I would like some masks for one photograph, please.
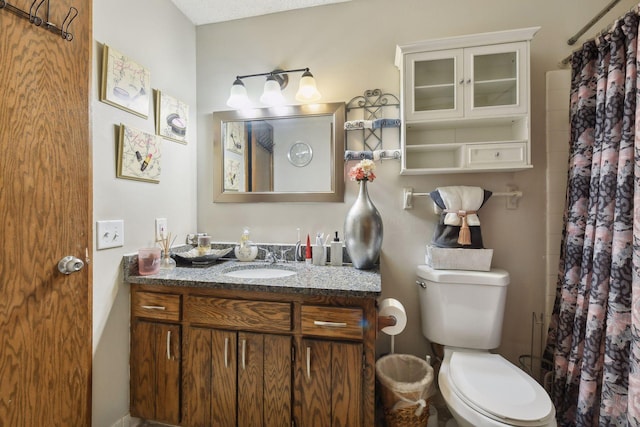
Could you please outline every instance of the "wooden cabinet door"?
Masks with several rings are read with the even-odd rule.
[[[180,367],[181,361],[180,326],[139,320],[135,320],[132,327],[131,346],[131,414],[135,416],[172,424],[180,424]]]
[[[274,335],[240,332],[238,336],[238,426],[267,427],[291,426],[291,411],[292,405],[291,382],[291,337]]]
[[[359,343],[336,342],[320,340],[302,339],[302,373],[300,396],[301,402],[301,425],[307,427],[361,427],[363,422],[363,389],[362,384],[363,346]]]
[[[237,332],[202,328],[192,327],[187,330],[185,341],[185,356],[183,378],[184,400],[184,425],[191,427],[208,427],[212,426],[227,427],[236,427],[236,408],[237,404],[236,391],[237,387],[236,378],[237,367],[236,350]]]

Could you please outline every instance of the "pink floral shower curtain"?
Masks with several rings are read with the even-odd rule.
[[[639,20],[636,12],[631,12],[618,21],[607,34],[586,43],[572,58],[572,82],[570,104],[571,133],[568,184],[556,298],[545,357],[553,360],[554,383],[552,393],[560,426],[640,426],[640,122],[637,67],[638,51],[637,41]]]

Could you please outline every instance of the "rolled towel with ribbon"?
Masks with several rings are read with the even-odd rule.
[[[477,213],[484,203],[490,198],[492,193],[479,187],[463,186],[451,186],[449,187],[440,187],[430,193],[432,200],[442,210],[442,214],[434,232],[432,243],[435,247],[482,249],[483,245],[480,226],[480,220]]]

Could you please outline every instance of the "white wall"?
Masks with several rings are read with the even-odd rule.
[[[547,90],[546,95],[546,128],[547,162],[547,225],[547,286],[545,306],[546,324],[548,324],[555,299],[560,255],[560,244],[562,236],[563,216],[565,206],[568,169],[570,131],[569,115],[570,105],[569,99],[571,86],[571,74],[570,69],[547,72],[546,79]]]
[[[228,109],[225,102],[235,75],[264,72],[277,68],[309,67],[316,78],[323,102],[345,102],[369,89],[379,88],[399,96],[399,75],[394,63],[395,45],[426,39],[533,26],[542,26],[532,43],[532,156],[534,169],[525,172],[419,176],[399,176],[398,161],[386,161],[378,166],[378,178],[369,188],[371,197],[383,217],[385,231],[381,266],[383,297],[397,297],[405,306],[410,317],[405,332],[396,338],[396,351],[422,355],[428,352],[427,341],[422,337],[414,273],[415,266],[424,262],[424,245],[430,241],[436,219],[426,198],[417,199],[413,210],[403,210],[401,202],[402,187],[411,187],[422,193],[444,185],[475,185],[496,191],[505,191],[509,184],[516,185],[524,194],[517,210],[506,210],[504,199],[491,199],[481,211],[484,244],[494,249],[494,265],[510,270],[512,281],[508,296],[501,352],[516,363],[518,355],[530,353],[532,312],[545,312],[546,258],[546,227],[545,72],[554,69],[572,49],[565,41],[604,7],[600,0],[534,1],[493,0],[459,0],[452,2],[429,0],[354,0],[350,2],[197,27],[198,118],[198,230],[209,232],[219,241],[236,241],[245,225],[251,226],[253,240],[259,242],[295,242],[297,226],[306,232],[342,230],[345,215],[355,198],[358,186],[347,180],[345,202],[320,204],[212,204],[212,149],[211,112]],[[635,4],[629,0],[621,2],[593,31],[592,35]],[[258,98],[263,84],[262,78],[245,80],[248,92]],[[284,95],[293,100],[298,77],[293,75]],[[379,352],[389,351],[389,337],[381,336],[377,343]],[[400,144],[397,138],[384,142],[384,148],[396,148]]]
[[[125,245],[121,248],[94,251],[93,306],[94,353],[93,370],[93,427],[109,427],[129,412],[129,287],[122,283],[121,262],[123,254],[135,252],[138,248],[153,245],[155,217],[168,218],[168,229],[183,241],[186,234],[196,230],[196,116],[195,28],[169,0],[96,0],[93,7],[94,43],[94,75],[92,111],[94,220],[124,219]],[[152,104],[150,118],[144,119],[98,101],[102,44],[107,44],[148,68],[151,73],[151,86],[185,102],[190,105],[188,145],[166,140],[162,142],[162,172],[159,185],[116,178],[116,126],[122,123],[150,133],[155,133]]]

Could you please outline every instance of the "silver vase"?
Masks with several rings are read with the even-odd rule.
[[[354,267],[358,269],[369,269],[373,268],[378,260],[383,238],[383,225],[381,216],[369,197],[367,189],[367,180],[359,181],[360,188],[358,196],[355,202],[346,215],[344,226],[345,246]]]

